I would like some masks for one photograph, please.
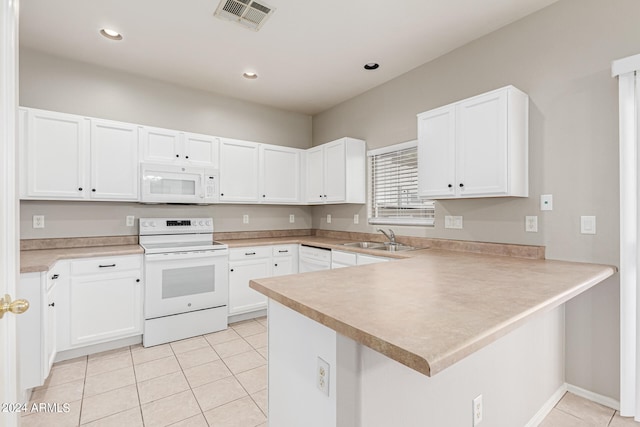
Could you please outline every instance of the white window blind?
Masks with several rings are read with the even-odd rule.
[[[420,199],[418,195],[417,141],[411,141],[406,143],[398,144],[369,152],[370,191],[369,224],[420,225],[434,225],[435,211],[434,202]]]

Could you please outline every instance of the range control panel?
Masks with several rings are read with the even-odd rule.
[[[181,218],[139,218],[139,235],[171,234],[188,234],[213,233],[213,218],[191,218],[187,219]]]

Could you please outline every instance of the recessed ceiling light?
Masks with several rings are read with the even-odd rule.
[[[114,30],[105,28],[100,30],[100,34],[105,37],[111,40],[122,40],[123,38],[121,34]]]
[[[243,75],[244,78],[249,79],[257,79],[258,76],[257,73],[253,72],[244,72]]]
[[[379,68],[379,65],[380,64],[371,62],[364,65],[364,69],[367,70],[374,70]]]

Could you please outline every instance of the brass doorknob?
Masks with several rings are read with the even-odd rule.
[[[11,297],[5,294],[4,298],[0,298],[0,320],[6,312],[10,312],[14,314],[21,314],[28,310],[29,306],[29,302],[24,299],[19,299],[15,301],[11,301]]]

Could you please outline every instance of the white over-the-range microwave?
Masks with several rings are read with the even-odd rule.
[[[218,186],[219,176],[219,170],[194,166],[185,166],[145,163],[141,163],[141,203],[169,203],[202,204],[217,203],[219,199],[219,190]]]

